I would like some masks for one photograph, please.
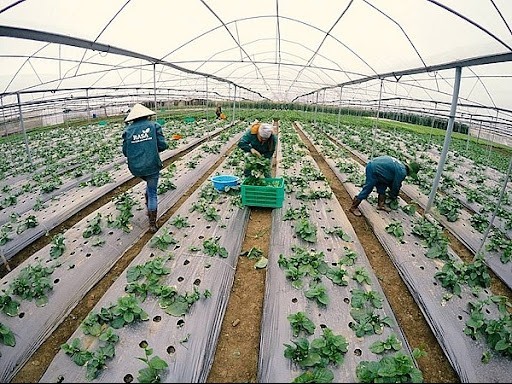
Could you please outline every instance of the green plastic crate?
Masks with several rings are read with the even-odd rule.
[[[266,207],[275,208],[281,208],[284,200],[284,178],[264,178],[265,183],[270,185],[261,186],[246,184],[247,178],[241,185],[242,206],[248,206]]]

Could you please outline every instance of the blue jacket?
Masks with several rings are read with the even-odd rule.
[[[127,157],[128,167],[133,175],[139,177],[148,176],[159,172],[163,166],[159,153],[168,148],[168,145],[163,134],[162,127],[157,123],[146,118],[141,118],[134,121],[126,127],[122,135],[123,141],[122,152]]]
[[[366,199],[375,186],[379,194],[384,194],[387,188],[389,188],[389,197],[393,199],[397,198],[403,181],[407,174],[405,165],[399,160],[390,156],[385,155],[376,157],[369,161],[366,167],[366,179],[362,191],[356,196],[361,200]]]
[[[246,131],[238,143],[238,147],[245,152],[250,152],[252,147],[256,150],[265,158],[270,159],[273,155],[275,151],[277,144],[277,136],[273,133],[266,142],[262,143],[258,140],[257,134],[259,126],[259,124],[254,124]]]

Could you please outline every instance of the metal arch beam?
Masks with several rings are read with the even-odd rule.
[[[409,75],[439,71],[457,68],[458,67],[468,67],[505,62],[512,62],[512,53],[503,53],[501,54],[497,54],[482,56],[460,60],[440,64],[431,66],[420,67],[416,68],[399,71],[377,74],[331,86],[321,88],[296,97],[293,101],[305,96],[327,89],[338,88],[336,87],[359,84],[373,80],[382,79],[389,77],[399,78],[405,75]]]
[[[229,80],[213,75],[201,72],[194,71],[171,63],[163,60],[131,51],[109,45],[98,43],[92,41],[64,35],[23,28],[4,26],[0,26],[0,36],[53,43],[76,47],[125,56],[144,60],[154,64],[158,64],[170,67],[182,72],[198,75],[213,79],[222,82],[227,83],[256,94],[264,99],[268,99],[260,93],[239,85]]]

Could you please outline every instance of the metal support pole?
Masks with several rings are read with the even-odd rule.
[[[156,85],[156,63],[153,63],[153,72],[154,90],[154,108],[155,114],[156,112],[155,119],[158,115],[157,102]]]
[[[494,137],[494,133],[492,133],[492,135],[489,140],[489,148],[488,153],[487,160],[488,164],[490,160],[491,151],[492,152]],[[497,129],[498,111],[497,109],[496,112],[496,113],[494,125],[495,130]]]
[[[0,101],[2,109],[3,122],[5,131],[5,135],[7,138],[8,132],[7,125],[5,115],[5,111],[3,107],[3,98],[4,97],[0,96]]]
[[[468,126],[467,134],[466,151],[467,152],[469,148],[470,135],[470,131],[472,122],[472,113],[470,116],[470,120]]]
[[[340,86],[340,90],[339,107],[338,118],[337,127],[339,130],[340,126],[340,121],[341,111],[342,95],[343,86]]]
[[[431,129],[429,133],[429,144],[431,144],[432,136],[433,131],[435,122],[435,117],[437,113],[437,102],[435,102],[434,116],[433,116],[432,120]]]
[[[477,144],[479,144],[479,140],[482,126],[482,121],[480,121],[478,133],[477,138]]]
[[[433,203],[434,198],[436,194],[440,178],[443,170],[447,155],[451,139],[454,123],[457,104],[459,91],[460,90],[461,72],[462,71],[461,67],[456,67],[455,79],[454,86],[454,90],[452,96],[452,100],[448,125],[443,148],[438,166],[437,171],[429,197],[424,213],[427,214],[430,210]]]
[[[380,85],[379,98],[377,112],[375,121],[373,125],[372,126],[372,143],[371,154],[370,159],[373,159],[374,155],[375,139],[375,129],[378,123],[379,119],[382,92],[383,84],[383,80],[381,79]]]
[[[233,102],[232,115],[233,115],[231,120],[234,124],[235,114],[236,98],[236,85],[234,85],[234,89]]]
[[[316,92],[316,96],[315,109],[314,120],[315,126],[317,121],[317,117],[318,101],[318,92]]]
[[[88,89],[86,89],[86,93],[87,109],[87,120],[89,123],[91,118],[90,109],[90,104],[88,92]]]
[[[27,154],[28,157],[31,165],[31,166],[35,165],[33,163],[27,135],[25,130],[23,117],[22,112],[20,95],[19,92],[16,93],[17,97],[19,111],[20,127],[23,133]]]
[[[208,81],[208,77],[205,78],[206,97],[206,101],[205,110],[206,120],[208,120],[208,111],[209,99],[208,95],[209,95]]]

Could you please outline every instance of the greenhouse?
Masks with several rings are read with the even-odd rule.
[[[261,1],[0,0],[0,301],[0,378],[2,382],[169,382],[357,382],[509,382],[512,369],[512,195],[509,184],[512,168],[512,3],[505,0],[425,0]],[[142,121],[167,143],[157,150],[161,166],[154,193],[129,162],[125,136]],[[372,168],[380,156],[389,156],[404,174],[389,182],[379,178],[367,198],[360,192],[370,185]],[[157,211],[151,206],[156,192]]]

